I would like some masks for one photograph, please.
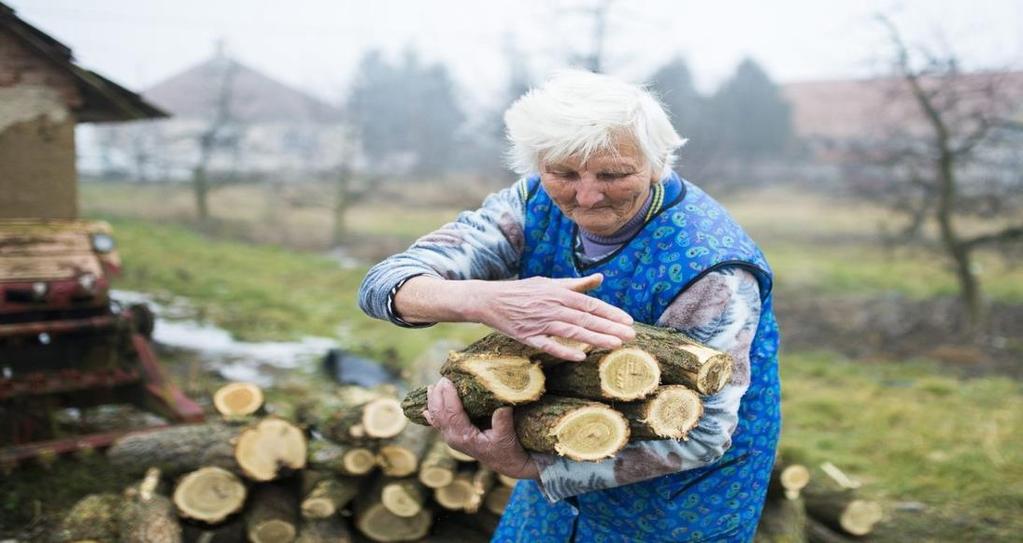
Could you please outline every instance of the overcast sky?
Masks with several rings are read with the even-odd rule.
[[[564,62],[572,48],[587,48],[590,41],[589,19],[572,6],[593,5],[593,0],[542,1],[538,0],[289,0],[2,0],[16,9],[20,16],[70,46],[81,64],[131,88],[142,89],[209,57],[218,38],[223,38],[231,55],[271,76],[338,104],[362,51],[375,46],[395,53],[412,46],[426,59],[448,63],[470,104],[483,105],[497,98],[506,78],[507,43],[514,43],[534,75],[540,78]],[[633,80],[641,80],[658,65],[677,53],[687,59],[701,89],[710,90],[745,56],[753,56],[779,81],[856,77],[879,73],[878,59],[885,42],[872,14],[882,11],[893,17],[911,41],[949,44],[962,53],[968,67],[1023,67],[1023,0],[770,0],[646,0],[613,3],[609,24],[608,71]]]

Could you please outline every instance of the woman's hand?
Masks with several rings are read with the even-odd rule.
[[[499,473],[518,479],[539,479],[539,472],[535,463],[519,442],[514,429],[512,407],[503,407],[493,413],[491,429],[482,431],[473,425],[464,410],[456,389],[451,381],[442,377],[437,384],[428,388],[428,409],[423,413],[425,418],[440,431],[445,442],[453,448],[473,457],[485,466]]]
[[[555,341],[555,337],[574,339],[601,348],[615,348],[634,337],[633,320],[625,311],[583,293],[599,286],[603,279],[602,275],[595,274],[580,278],[555,279],[536,277],[523,280],[499,281],[474,281],[466,295],[470,296],[466,311],[471,319],[489,326],[526,344],[565,360],[582,360],[586,356],[582,351]]]

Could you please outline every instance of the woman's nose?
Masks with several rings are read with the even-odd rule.
[[[595,176],[589,175],[584,175],[581,178],[576,191],[576,201],[579,206],[586,207],[592,207],[601,203],[604,199],[604,195]]]

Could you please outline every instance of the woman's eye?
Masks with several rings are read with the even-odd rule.
[[[598,175],[599,179],[610,180],[620,179],[632,175],[628,173],[616,172],[606,172]]]

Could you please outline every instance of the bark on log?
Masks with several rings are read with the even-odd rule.
[[[184,542],[189,543],[235,543],[246,540],[244,523],[240,515],[223,523],[213,526],[202,523],[186,522],[182,523]]]
[[[269,481],[290,470],[304,469],[307,458],[307,442],[304,432],[290,422],[274,417],[267,417],[241,431],[236,439],[235,458],[244,475],[256,481]]]
[[[356,498],[354,510],[356,527],[365,536],[375,541],[382,542],[413,541],[423,538],[428,532],[433,521],[432,513],[424,509],[412,517],[401,517],[391,512],[382,504],[380,492],[363,492]]]
[[[316,519],[327,518],[338,512],[351,502],[358,493],[362,484],[362,480],[358,478],[338,476],[328,473],[306,470],[301,473],[302,485],[302,500],[300,508],[303,518]]]
[[[597,461],[611,457],[627,444],[630,433],[628,421],[622,414],[601,403],[577,399],[547,395],[541,401],[516,408],[515,425],[517,435],[524,448],[538,452],[555,453],[577,461]]]
[[[276,484],[265,484],[257,487],[253,493],[249,509],[245,517],[246,533],[250,542],[255,543],[289,543],[297,537],[297,504],[294,496],[288,489]]]
[[[53,540],[57,542],[96,541],[116,541],[118,537],[118,514],[123,498],[114,494],[95,494],[87,496],[76,502],[64,518],[60,526],[53,536]]]
[[[727,384],[731,376],[733,364],[731,357],[726,354],[703,345],[681,333],[670,329],[635,323],[636,337],[622,347],[636,347],[644,350],[656,358],[660,364],[661,374],[661,382],[665,384],[683,384],[703,395],[716,394]]]
[[[174,509],[173,503],[166,497],[157,493],[160,480],[160,471],[152,467],[139,485],[130,487],[125,491],[125,496],[118,514],[119,538],[120,543],[180,543],[182,539],[182,530]]]
[[[395,437],[405,428],[407,421],[401,414],[401,405],[398,400],[383,393],[355,387],[345,387],[331,394],[311,395],[300,410],[302,421],[314,427],[322,434],[329,439],[342,443],[359,446],[367,444],[368,440]]]
[[[436,439],[422,461],[418,475],[419,480],[427,487],[435,489],[446,486],[453,481],[457,468],[457,464],[447,451],[447,446],[441,439]]]
[[[515,488],[501,484],[495,487],[490,490],[485,499],[484,505],[487,510],[499,516],[503,514],[507,503]]]
[[[432,428],[418,425],[413,425],[408,427],[391,442],[381,445],[376,458],[378,464],[385,475],[395,477],[403,477],[413,474],[418,470],[420,462],[437,433]]]
[[[876,523],[882,519],[883,513],[879,504],[874,501],[859,499],[854,489],[848,487],[848,482],[843,474],[838,478],[816,470],[801,493],[806,505],[807,514],[834,530],[857,536],[862,536],[870,533]]]
[[[114,442],[107,453],[108,458],[115,467],[127,473],[141,475],[150,467],[158,468],[165,476],[172,477],[204,467],[217,467],[240,474],[241,470],[234,457],[234,440],[242,428],[221,423],[208,423],[175,426],[127,435]]]
[[[686,439],[689,432],[696,427],[703,412],[703,405],[697,393],[682,385],[667,385],[658,388],[653,397],[643,401],[614,405],[628,419],[633,440],[652,439]]]
[[[336,515],[325,519],[307,519],[301,524],[299,535],[296,540],[296,543],[350,543],[352,540],[352,536],[346,521]]]
[[[788,499],[783,496],[771,495],[767,500],[760,519],[754,543],[806,543],[806,512],[805,507],[801,499]]]
[[[176,507],[179,516],[196,520],[211,524],[217,524],[243,507],[247,494],[247,489],[239,478],[230,472],[218,467],[206,467],[187,474],[179,481],[174,491],[172,500]]]
[[[812,517],[808,515],[806,519],[806,533],[808,543],[853,543],[854,540],[846,537],[834,531]]]
[[[644,350],[632,347],[592,353],[582,362],[560,364],[545,369],[547,391],[567,396],[599,400],[611,400],[630,401],[644,398],[655,391],[661,380],[659,362]]]
[[[376,456],[371,448],[337,444],[325,439],[312,439],[309,443],[309,453],[307,466],[311,469],[326,471],[348,476],[355,476],[364,475],[373,470],[376,465]]]
[[[495,486],[496,474],[491,470],[482,466],[478,466],[472,474],[471,480],[473,491],[472,497],[465,507],[466,513],[477,513],[480,509],[488,492]]]

